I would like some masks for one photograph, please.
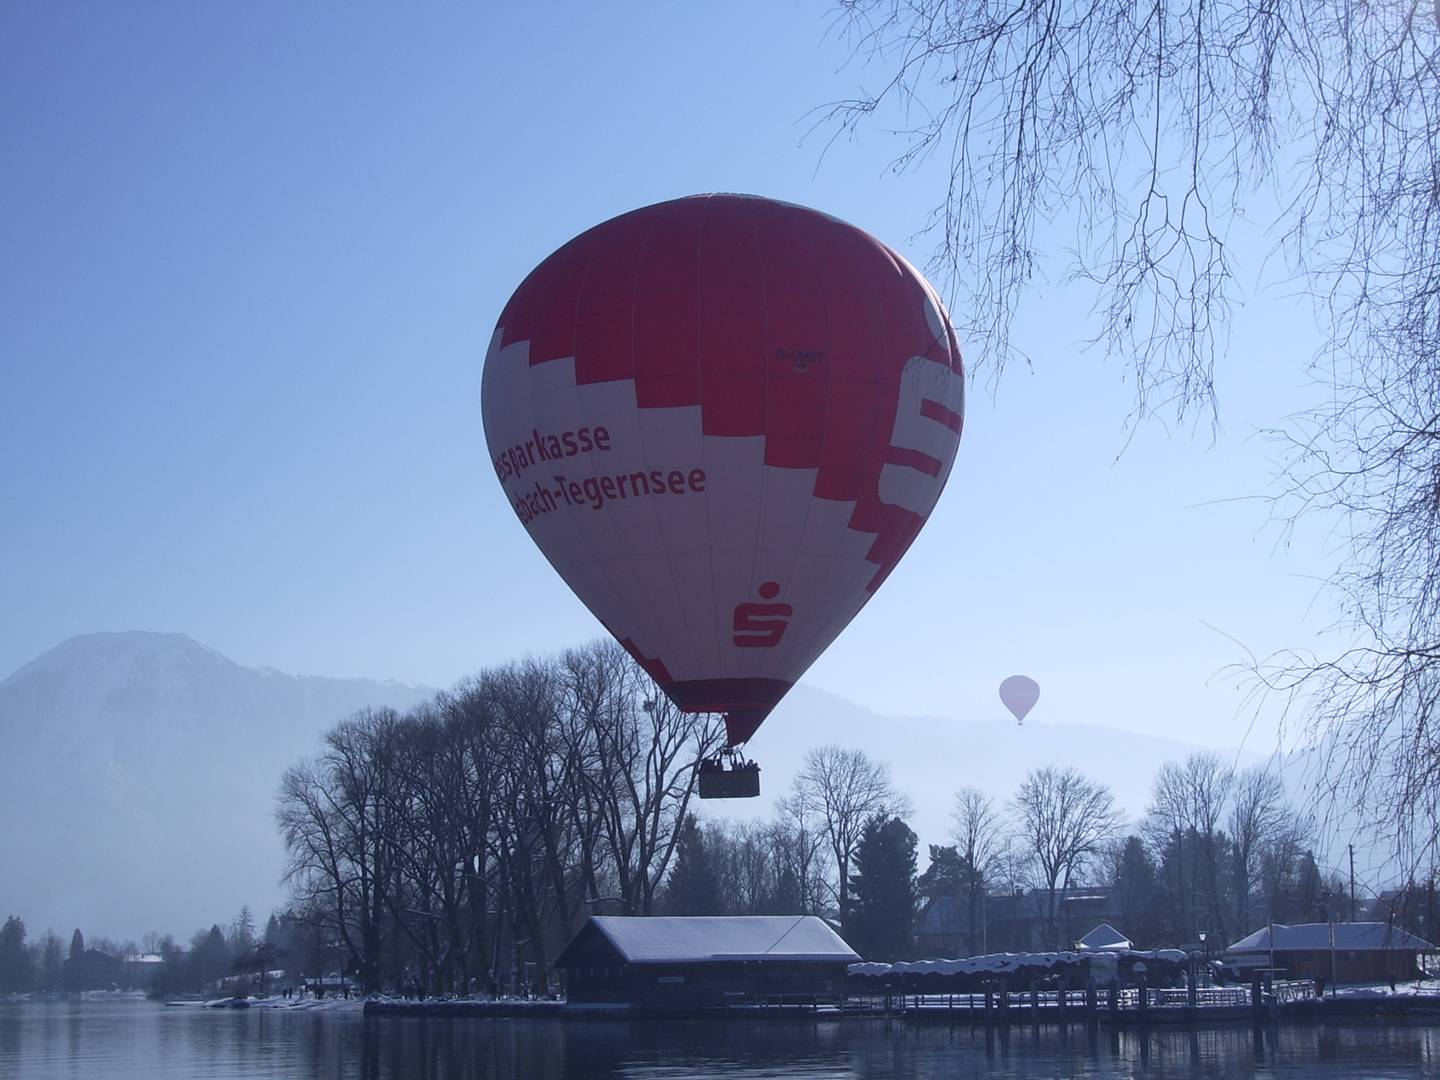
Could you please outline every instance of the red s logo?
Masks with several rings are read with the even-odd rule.
[[[748,602],[737,605],[734,611],[733,629],[735,633],[732,639],[734,645],[743,648],[769,648],[778,645],[793,613],[792,605],[780,603],[762,603]],[[777,596],[780,588],[777,582],[766,582],[757,590],[763,599],[770,600]]]

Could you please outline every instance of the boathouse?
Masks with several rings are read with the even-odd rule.
[[[621,1007],[648,1013],[690,1012],[735,1005],[812,1005],[838,1001],[844,993],[846,968],[860,959],[827,922],[815,916],[684,917],[629,917],[597,916],[590,918],[556,959],[555,967],[564,973],[569,1007]]]
[[[1231,945],[1224,954],[1225,964],[1246,978],[1253,971],[1273,968],[1276,976],[1293,979],[1312,977],[1340,983],[1385,981],[1391,979],[1407,981],[1426,977],[1427,969],[1435,969],[1436,945],[1384,922],[1277,924],[1260,930]]]
[[[79,991],[123,989],[129,988],[126,981],[126,965],[123,959],[91,947],[62,961],[62,981],[66,988]]]

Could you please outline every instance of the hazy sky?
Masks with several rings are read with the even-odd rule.
[[[485,348],[501,307],[529,269],[575,233],[636,206],[702,191],[745,191],[817,207],[872,232],[924,267],[933,244],[916,236],[938,191],[933,170],[896,178],[885,167],[904,145],[878,124],[826,150],[811,111],[882,78],[848,59],[825,0],[619,1],[610,4],[6,3],[0,13],[0,676],[77,632],[136,629],[184,632],[237,660],[303,674],[385,677],[442,686],[482,667],[583,642],[602,632],[528,540],[487,466],[477,400]],[[1314,344],[1306,309],[1276,288],[1249,297],[1219,371],[1221,431],[1125,424],[1134,400],[1123,363],[1081,346],[1097,329],[1057,260],[1022,315],[1018,335],[1034,364],[976,384],[951,484],[924,533],[875,599],[808,674],[807,681],[882,712],[1001,718],[997,683],[1019,671],[1040,681],[1037,721],[1099,723],[1227,747],[1245,739],[1241,686],[1216,674],[1252,653],[1311,646],[1332,617],[1316,580],[1328,569],[1325,533],[1311,524],[1290,543],[1268,520],[1274,444],[1254,435],[1307,403],[1304,370]],[[1235,236],[1242,256],[1264,252],[1259,232]],[[1241,260],[1242,287],[1251,289],[1261,265]],[[1268,720],[1247,745],[1264,750]]]

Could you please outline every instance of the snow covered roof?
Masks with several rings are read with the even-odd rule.
[[[1228,947],[1227,953],[1266,953],[1273,949],[1279,951],[1310,951],[1335,949],[1370,951],[1435,951],[1436,947],[1427,941],[1384,922],[1355,922],[1351,923],[1314,923],[1289,926],[1280,924],[1261,929]],[[1273,929],[1273,946],[1270,938]]]
[[[1108,924],[1102,923],[1094,928],[1076,943],[1079,950],[1085,951],[1112,950],[1130,950],[1134,944],[1118,931]]]
[[[605,937],[629,963],[769,960],[855,962],[860,958],[826,922],[815,916],[658,917],[593,916],[557,958],[556,964],[563,967],[571,950],[592,927]]]

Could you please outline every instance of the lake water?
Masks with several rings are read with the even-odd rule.
[[[966,1027],[914,1027],[878,1020],[754,1023],[639,1023],[372,1017],[353,1012],[165,1008],[152,1002],[0,1002],[0,1078],[21,1080],[163,1078],[323,1078],[327,1080],[676,1080],[713,1077],[733,1078],[923,1080],[945,1077],[1291,1077],[1318,1080],[1440,1077],[1440,1025],[1295,1026],[1139,1033],[1014,1027],[1004,1036]]]

